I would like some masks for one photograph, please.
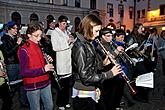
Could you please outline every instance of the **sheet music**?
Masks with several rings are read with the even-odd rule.
[[[154,88],[154,76],[153,78],[154,73],[153,72],[149,72],[151,73],[148,73],[141,75],[138,76],[135,82],[136,84],[136,86],[148,87],[149,88]]]
[[[27,28],[29,27],[25,26],[22,26],[21,30],[20,31],[19,30],[20,34],[26,34]]]

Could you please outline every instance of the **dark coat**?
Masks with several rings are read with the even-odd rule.
[[[72,48],[72,64],[73,72],[75,83],[74,88],[82,90],[94,90],[96,85],[97,86],[100,82],[101,83],[105,80],[113,77],[113,75],[111,71],[110,70],[106,72],[102,72],[103,64],[102,65],[102,60],[98,57],[97,56],[95,49],[91,42],[85,40],[83,36],[79,34],[76,41],[75,42]]]
[[[2,35],[1,42],[2,40],[1,49],[4,56],[5,61],[4,59],[5,64],[19,64],[19,62],[17,54],[18,48],[19,46],[16,42],[17,39],[15,37],[14,39],[10,36],[6,34],[3,36]]]

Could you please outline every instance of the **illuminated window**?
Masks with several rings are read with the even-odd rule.
[[[165,27],[162,27],[162,30],[165,30]]]

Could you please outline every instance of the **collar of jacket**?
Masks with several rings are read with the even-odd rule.
[[[80,41],[91,43],[93,41],[91,40],[84,39],[86,38],[81,34],[77,32],[76,33],[77,37],[81,40]]]

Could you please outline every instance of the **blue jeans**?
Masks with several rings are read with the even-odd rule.
[[[19,64],[10,64],[5,67],[7,67],[6,70],[7,68],[7,73],[9,80],[10,81],[14,81],[22,78],[21,74],[19,74],[20,69],[19,68]]]
[[[51,89],[51,84],[46,87],[41,89],[40,89],[32,91],[27,91],[27,95],[29,102],[30,106],[30,110],[40,110],[40,97],[42,102],[42,103],[44,107],[44,110],[53,110],[53,103]]]
[[[19,80],[17,79],[22,79],[22,77],[20,73],[19,74],[20,71],[19,64],[10,64],[6,66],[8,78],[9,78],[9,82]],[[27,102],[26,92],[23,87],[23,84],[21,83],[17,84],[15,84],[11,86],[11,90],[10,93],[11,91],[11,95],[13,98],[15,94],[18,90],[19,96],[19,100],[20,104],[26,104]]]

